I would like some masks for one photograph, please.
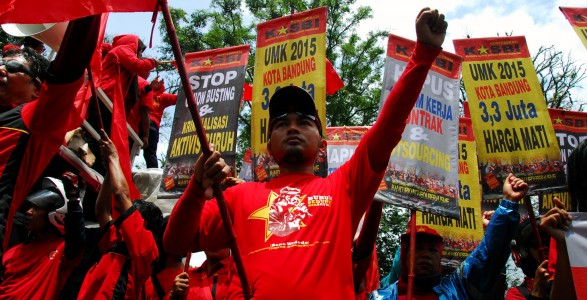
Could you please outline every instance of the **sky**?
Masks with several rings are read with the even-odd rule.
[[[505,0],[460,0],[426,1],[420,0],[402,1],[401,6],[395,1],[371,0],[357,0],[353,8],[360,6],[369,6],[373,8],[373,18],[361,23],[357,33],[364,35],[371,30],[383,30],[410,39],[415,39],[415,18],[422,7],[436,8],[445,15],[449,25],[445,42],[443,46],[444,50],[455,53],[452,40],[466,38],[468,35],[473,38],[503,36],[509,34],[525,36],[531,55],[535,54],[540,47],[554,45],[557,50],[567,53],[579,63],[587,63],[587,51],[574,31],[558,7],[587,7],[587,0],[519,0],[515,1]],[[118,34],[131,33],[136,34],[148,43],[151,27],[151,13],[112,13],[109,19],[106,34],[113,36]],[[181,8],[190,13],[197,9],[208,9],[211,1],[197,1],[169,0],[169,6]],[[581,83],[584,88],[575,90],[575,99],[582,98],[587,102],[587,80]],[[146,57],[158,57],[155,47],[144,52]],[[161,40],[158,29],[155,30],[153,45],[159,44]],[[167,144],[160,144],[158,152],[166,152]],[[174,108],[168,108],[170,113]]]

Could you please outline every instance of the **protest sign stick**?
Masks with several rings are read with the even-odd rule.
[[[189,269],[190,265],[189,265],[191,258],[192,253],[190,252],[188,252],[186,256],[186,259],[184,267],[183,272],[186,272],[187,273]]]
[[[416,210],[412,209],[410,218],[411,222],[409,222],[410,230],[410,246],[409,251],[410,253],[408,265],[409,269],[408,276],[407,300],[413,300],[414,282],[415,275],[414,273],[415,259],[416,237]]]
[[[539,231],[538,225],[536,224],[536,220],[533,208],[531,204],[530,198],[531,197],[527,195],[524,199],[527,208],[531,226],[534,237],[537,242],[538,247],[538,251],[540,262],[544,261],[548,257],[545,257],[543,244],[542,243]]]
[[[196,133],[202,147],[202,156],[209,157],[212,152],[209,146],[205,131],[196,103],[194,94],[191,90],[184,59],[180,47],[175,28],[173,24],[167,0],[159,0],[158,4],[161,8],[164,18],[167,31],[176,61],[176,64],[185,93],[189,110],[193,119],[196,129]],[[244,299],[251,299],[252,297],[248,280],[247,280],[241,255],[238,246],[235,233],[222,191],[219,184],[213,184],[214,195],[217,201],[221,218],[228,237],[229,244],[237,271],[239,277],[242,285]]]
[[[98,125],[99,128],[95,129],[103,140],[106,137],[102,136],[102,130],[100,130],[104,128],[101,115],[100,106],[98,102],[99,101],[97,95],[95,84],[93,78],[92,71],[90,67],[87,68],[88,79],[90,83],[91,93],[91,100],[90,100],[94,105],[95,112],[97,117]]]

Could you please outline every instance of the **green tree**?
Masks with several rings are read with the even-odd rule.
[[[384,205],[382,216],[380,223],[380,228],[378,234],[377,245],[376,243],[377,249],[379,272],[382,278],[390,272],[395,253],[400,244],[400,236],[406,231],[409,218],[409,211],[403,208],[390,205]]]

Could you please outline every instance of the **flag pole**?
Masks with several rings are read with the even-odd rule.
[[[202,156],[209,157],[212,153],[209,145],[196,103],[195,97],[190,87],[184,60],[180,47],[175,28],[173,24],[167,0],[158,0],[158,4],[161,8],[165,22],[167,32],[173,51],[178,71],[187,100],[188,107],[194,122],[196,129],[196,133],[202,147]],[[232,223],[221,188],[219,184],[213,184],[213,190],[219,209],[220,214],[227,236],[239,278],[242,286],[244,299],[252,299],[249,283],[247,279]]]
[[[414,272],[415,259],[416,237],[416,209],[411,209],[411,215],[409,224],[410,228],[410,241],[409,254],[410,252],[408,266],[409,266],[408,279],[407,296],[407,300],[413,300],[414,282],[415,275]]]

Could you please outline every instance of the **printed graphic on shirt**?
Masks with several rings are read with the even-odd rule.
[[[251,214],[248,219],[253,219],[265,221],[265,242],[274,234],[278,236],[283,237],[297,231],[306,226],[303,221],[312,216],[305,201],[307,195],[301,195],[301,191],[296,188],[285,187],[280,190],[279,194],[272,192],[269,194],[266,205],[258,209]]]

